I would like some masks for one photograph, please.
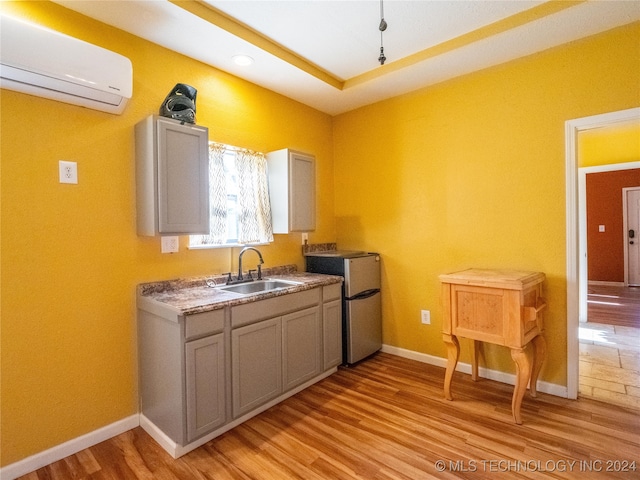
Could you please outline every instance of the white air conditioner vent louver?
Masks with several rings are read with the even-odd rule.
[[[132,65],[129,59],[119,54],[46,28],[4,15],[0,16],[0,87],[7,89],[60,101],[110,113],[119,114],[123,112],[127,102],[132,97]]]

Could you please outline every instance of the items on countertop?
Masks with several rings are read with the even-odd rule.
[[[337,250],[337,243],[327,243],[311,244],[305,243],[302,247],[302,255],[306,255],[310,253],[330,251],[334,251]]]

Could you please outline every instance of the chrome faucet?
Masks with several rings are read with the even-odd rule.
[[[239,255],[238,262],[238,274],[237,281],[243,281],[242,268],[242,258],[245,252],[251,250],[255,251],[258,255],[261,263],[257,266],[258,271],[258,275],[257,280],[261,280],[262,276],[261,275],[261,266],[264,262],[263,258],[260,252],[256,248],[252,247],[246,247],[242,249]],[[246,280],[249,281],[251,280]]]

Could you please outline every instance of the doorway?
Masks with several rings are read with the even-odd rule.
[[[589,285],[588,323],[580,323],[579,334],[579,397],[593,399],[625,407],[640,408],[640,396],[638,395],[640,386],[640,359],[638,355],[638,345],[640,341],[640,328],[638,328],[638,318],[640,310],[640,292],[638,288],[619,285],[605,285],[597,283]]]
[[[580,219],[582,213],[585,209],[585,190],[579,187],[578,162],[578,135],[580,131],[633,122],[640,121],[640,107],[626,110],[576,119],[565,122],[565,161],[566,183],[566,240],[567,304],[567,398],[577,399],[578,393],[579,365],[579,330],[580,320],[585,321],[587,308],[586,233],[585,219]],[[637,164],[635,168],[639,166],[640,162],[632,162]]]
[[[628,242],[634,242],[631,246],[635,246],[635,233],[630,239],[625,221],[627,209],[633,217],[634,208],[626,208],[627,192],[634,190],[640,195],[640,187],[628,188],[639,183],[640,169],[633,168],[637,162],[627,162],[619,164],[579,168],[579,197],[585,199],[584,205],[579,205],[581,225],[586,225],[586,264],[588,268],[587,303],[586,310],[580,314],[579,335],[579,370],[578,393],[580,397],[590,398],[618,405],[636,408],[640,407],[640,398],[637,394],[640,383],[640,360],[637,345],[640,340],[640,289],[627,286],[625,263],[623,259]],[[637,195],[630,195],[630,203],[638,205]],[[586,186],[586,193],[582,196],[582,186]],[[630,227],[637,228],[632,220]]]
[[[640,187],[633,188],[623,188],[623,214],[625,238],[624,277],[626,286],[640,286]]]

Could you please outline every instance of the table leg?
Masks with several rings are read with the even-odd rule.
[[[520,413],[521,404],[531,376],[532,365],[530,356],[527,353],[525,348],[511,348],[511,355],[516,365],[516,387],[515,385],[512,401],[512,414],[516,424],[522,424]]]
[[[546,341],[542,335],[537,335],[532,341],[534,347],[534,351],[533,364],[530,382],[530,393],[532,397],[537,397],[537,380],[544,360],[546,355]]]
[[[479,377],[478,374],[478,362],[480,346],[480,341],[474,339],[472,349],[473,347],[472,358],[472,368],[471,375],[473,381],[477,381]]]
[[[458,340],[455,336],[447,334],[443,334],[443,339],[447,348],[448,359],[446,369],[444,387],[445,398],[448,400],[453,400],[451,393],[451,387],[452,377],[456,367],[459,356],[460,349]]]

